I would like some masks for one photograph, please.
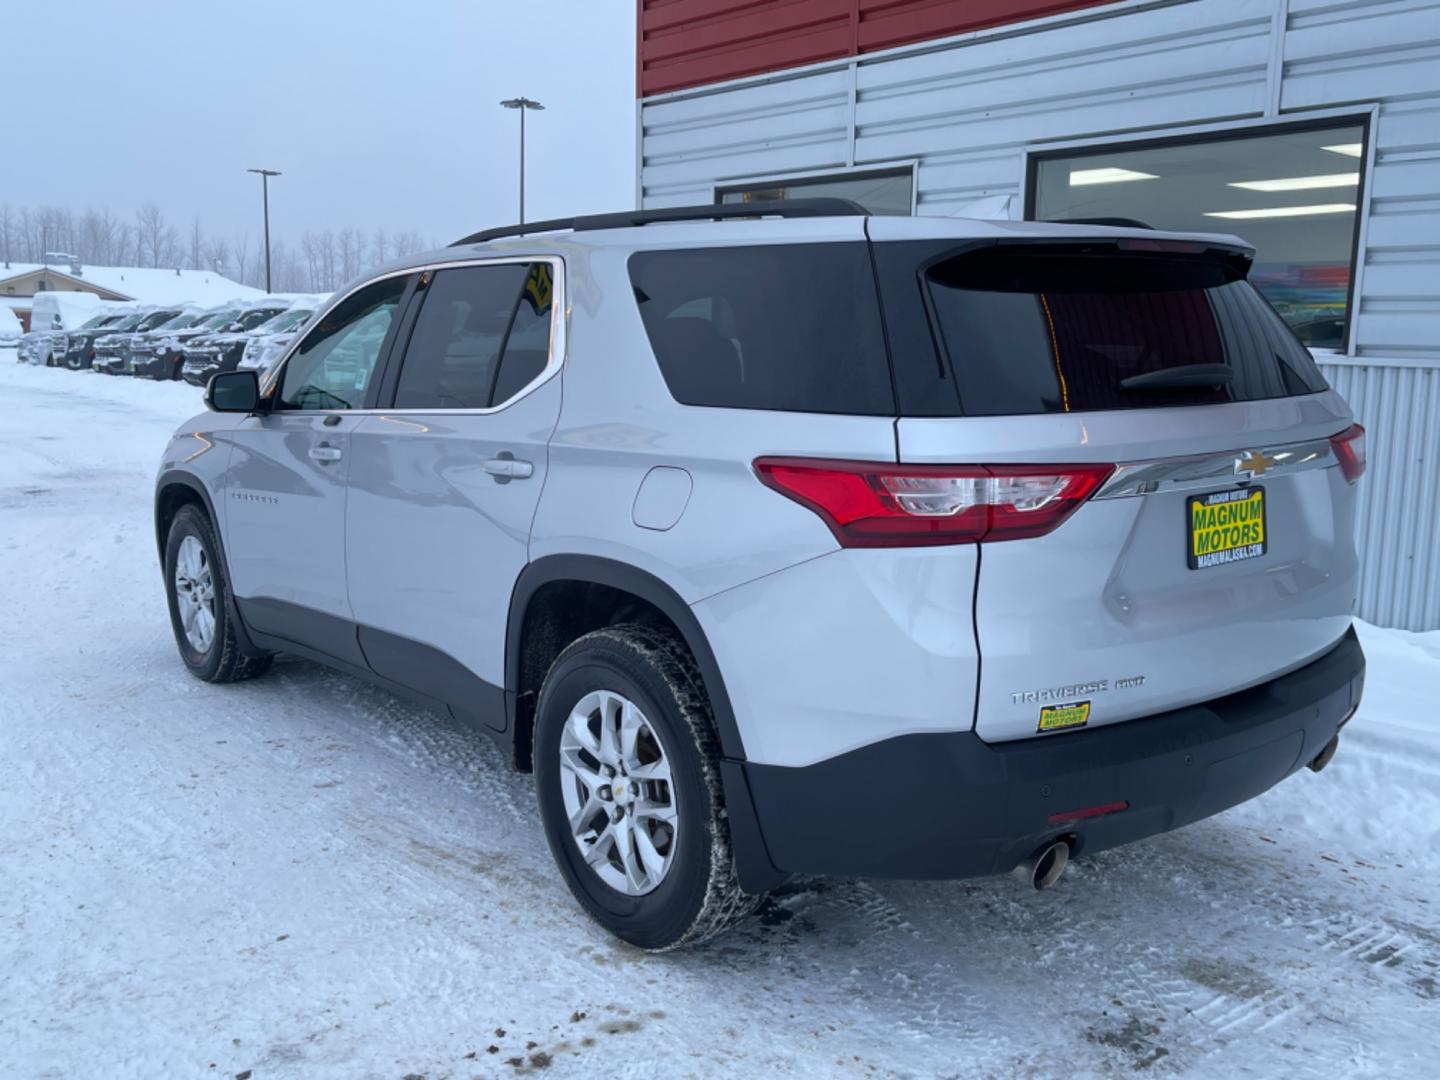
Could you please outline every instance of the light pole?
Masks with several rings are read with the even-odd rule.
[[[261,168],[251,168],[246,171],[262,175],[262,195],[264,211],[264,232],[266,279],[266,291],[268,295],[271,291],[271,265],[268,208],[268,178],[282,174],[278,171]]]
[[[519,223],[523,224],[525,220],[524,202],[525,144],[525,111],[530,110],[544,110],[543,104],[523,96],[504,100],[499,103],[503,108],[520,110],[519,197]]]

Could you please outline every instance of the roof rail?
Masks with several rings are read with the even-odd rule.
[[[1083,225],[1134,228],[1153,230],[1153,226],[1137,219],[1122,217],[1094,217],[1092,218],[1078,218],[1044,219],[1047,223],[1071,225]]]
[[[635,210],[538,221],[483,230],[456,241],[450,246],[460,246],[481,243],[496,239],[563,230],[584,231],[631,227],[658,223],[749,218],[764,216],[795,218],[829,216],[865,216],[870,212],[856,202],[839,198],[811,198],[807,199],[754,201],[744,203],[706,204],[645,210]]]

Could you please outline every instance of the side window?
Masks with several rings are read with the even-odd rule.
[[[548,263],[464,267],[438,271],[428,287],[404,356],[393,407],[413,409],[461,409],[485,408],[509,398],[543,370],[548,356],[551,281]]]
[[[553,269],[549,263],[535,263],[530,266],[521,292],[492,395],[492,404],[506,402],[537,377],[545,368],[549,358],[551,317],[553,296]]]
[[[375,282],[338,304],[306,337],[285,366],[278,407],[291,409],[357,409],[363,401],[387,333],[410,278],[402,275]]]
[[[672,396],[682,404],[729,408],[866,415],[893,415],[895,407],[873,271],[867,245],[856,241],[831,243],[636,252],[628,262],[635,299],[659,367]]]

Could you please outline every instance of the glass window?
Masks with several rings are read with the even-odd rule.
[[[323,321],[306,336],[285,366],[278,405],[285,409],[349,409],[361,406],[387,333],[410,277],[399,275],[378,281],[357,291],[328,312]]]
[[[178,314],[175,310],[155,311],[146,316],[137,324],[136,329],[140,331],[144,331],[160,327]]]
[[[1326,387],[1313,359],[1241,275],[1242,265],[1215,255],[1124,254],[1113,249],[1082,253],[1029,245],[983,249],[933,265],[925,277],[965,415],[1024,415],[1249,401],[1318,392]]]
[[[394,401],[395,408],[485,408],[508,399],[543,370],[548,356],[550,299],[550,266],[536,263],[464,267],[437,271],[425,291],[424,301],[407,346]],[[502,381],[502,371],[515,373]]]
[[[893,416],[894,402],[869,253],[865,243],[828,243],[637,252],[628,260],[631,282],[648,337],[670,392],[682,404],[736,408]]]
[[[913,172],[909,165],[901,168],[887,169],[721,186],[716,189],[716,201],[726,204],[759,201],[829,197],[849,199],[863,206],[874,215],[908,215],[912,213]]]
[[[227,330],[235,332],[247,331],[259,326],[287,309],[282,305],[256,308],[242,311]]]
[[[554,285],[552,265],[545,263],[535,263],[529,268],[509,334],[492,396],[493,403],[502,403],[513,397],[543,372],[549,360]]]
[[[1037,159],[1032,194],[1033,217],[1044,220],[1112,218],[1136,219],[1157,228],[1237,234],[1256,247],[1257,257],[1249,278],[1304,343],[1313,347],[1340,348],[1344,344],[1365,133],[1365,125],[1352,121],[1329,125],[1269,129],[1247,134],[1090,149]]]

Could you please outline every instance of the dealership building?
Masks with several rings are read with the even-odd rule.
[[[1440,628],[1440,3],[1427,0],[684,0],[639,0],[637,195],[641,207],[823,196],[847,197],[878,213],[1038,219],[1131,218],[1162,228],[1237,233],[1256,247],[1252,280],[1308,346],[1369,431],[1370,470],[1362,483],[1359,537],[1364,560],[1359,614],[1376,623],[1418,630]]]

